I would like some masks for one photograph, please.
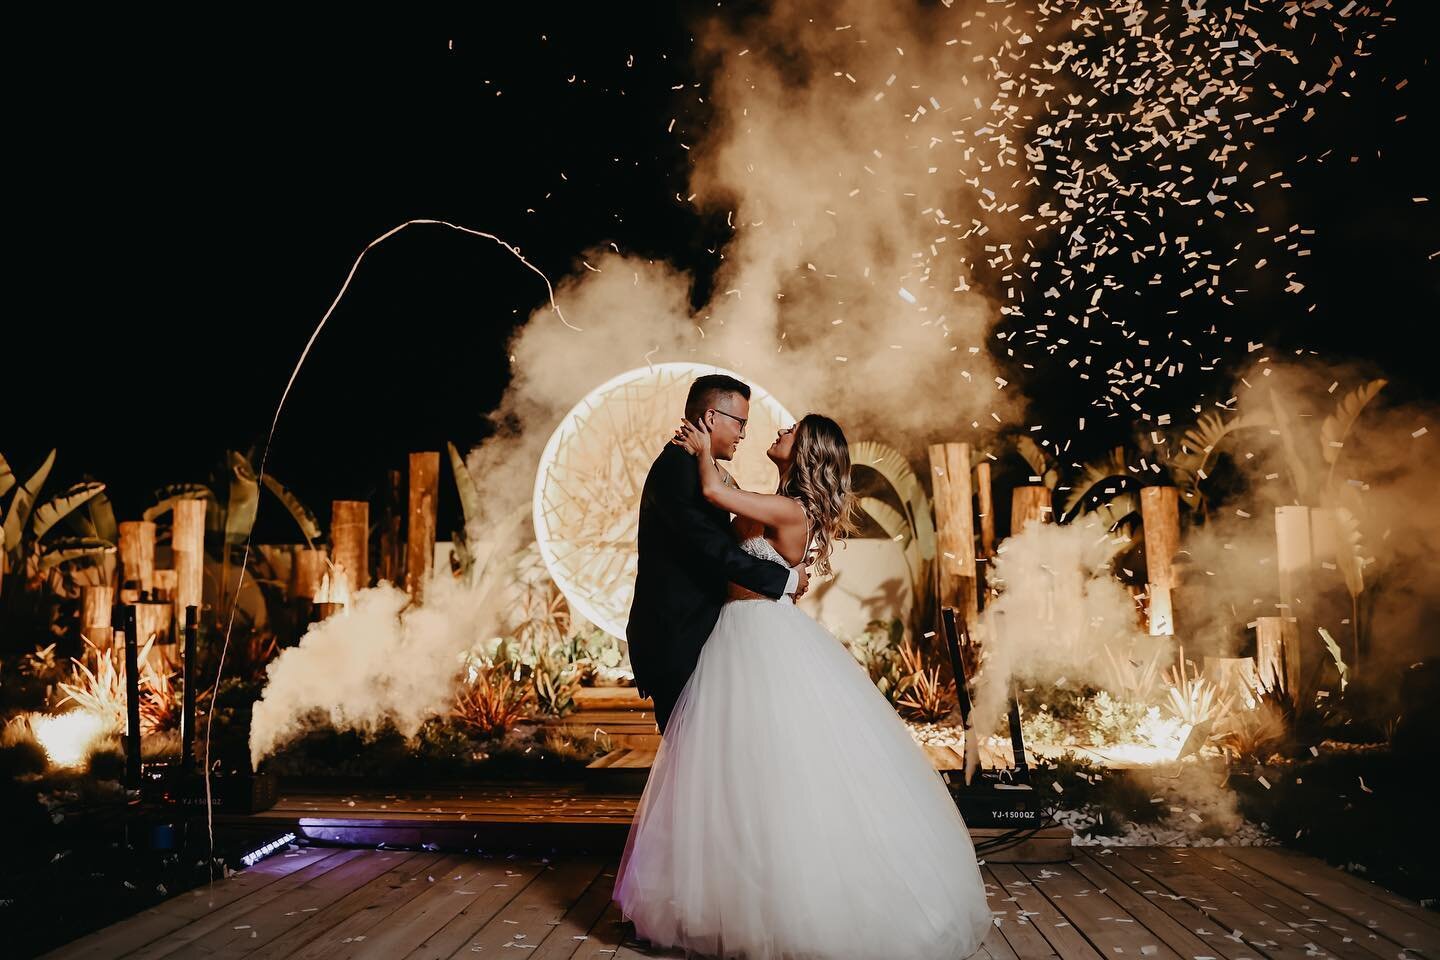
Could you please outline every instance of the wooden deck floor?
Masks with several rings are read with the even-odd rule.
[[[541,960],[681,957],[678,950],[650,950],[636,941],[611,900],[617,858],[573,856],[549,860],[331,848],[308,848],[276,856],[209,888],[192,892],[59,949],[48,956],[68,958],[251,957],[436,959],[480,954]],[[1118,850],[1081,850],[1071,863],[1053,866],[986,865],[982,868],[996,925],[977,956],[989,960],[1124,957],[1195,960],[1246,960],[1336,957],[1348,960],[1440,959],[1440,917],[1375,886],[1300,855],[1272,849],[1209,849],[1133,848]]]

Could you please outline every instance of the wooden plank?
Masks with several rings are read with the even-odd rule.
[[[507,873],[505,861],[487,861],[470,854],[459,854],[438,862],[430,869],[406,878],[361,911],[355,912],[299,953],[290,955],[292,960],[326,960],[330,958],[368,956],[391,958],[402,956],[423,942],[471,904],[474,898],[491,889],[493,883],[505,881]]]
[[[1276,960],[1300,960],[1312,955],[1304,946],[1302,937],[1286,924],[1271,915],[1262,907],[1234,894],[1199,871],[1200,860],[1181,848],[1116,848],[1119,856],[1166,887],[1172,892],[1187,899],[1232,937]]]
[[[1128,912],[1119,902],[1108,896],[1108,884],[1097,885],[1067,864],[1053,869],[1035,866],[1022,866],[1018,869],[1080,933],[1101,955],[1153,956],[1167,960],[1175,960],[1179,957],[1161,938]]]
[[[1099,858],[1081,850],[1071,865],[1078,873],[1122,907],[1132,917],[1162,941],[1175,954],[1187,958],[1211,954],[1211,947],[1195,935],[1192,931],[1123,880],[1096,862]],[[1143,879],[1135,881],[1136,885],[1143,883]]]
[[[1247,945],[1229,939],[1230,929],[1222,929],[1196,906],[1170,891],[1149,875],[1137,869],[1114,852],[1115,848],[1107,848],[1108,856],[1095,856],[1089,860],[1116,877],[1118,881],[1148,898],[1177,924],[1201,940],[1206,949],[1201,953],[1190,956],[1212,956],[1229,960],[1255,960],[1255,951]]]
[[[1289,870],[1295,880],[1301,881],[1308,877],[1325,878],[1342,887],[1346,887],[1427,926],[1440,929],[1440,915],[1374,882],[1329,865],[1318,859],[1298,852],[1279,847],[1237,847],[1225,849],[1233,858],[1243,862],[1258,861],[1273,862],[1277,869]],[[1280,881],[1292,886],[1287,878],[1277,877]]]
[[[536,864],[531,880],[511,898],[494,910],[463,914],[407,956],[404,960],[439,960],[478,953],[488,956],[502,951],[509,945],[538,945],[561,923],[569,910],[596,878],[607,861],[591,857],[575,857],[548,864]]]
[[[1433,960],[1440,957],[1440,932],[1408,911],[1356,890],[1336,877],[1339,872],[1316,860],[1281,853],[1271,848],[1232,848],[1231,856],[1310,898],[1315,899],[1373,932]]]
[[[539,948],[531,955],[530,960],[570,960],[588,939],[588,933],[611,904],[619,861],[614,858],[602,867],[600,872],[581,896],[566,912],[561,921],[544,939]]]
[[[433,949],[430,940],[461,913],[453,904],[434,904],[434,898],[428,898],[432,903],[424,904],[419,898],[390,921],[392,937],[380,937],[374,945],[367,945],[367,955],[387,958],[412,955],[418,950],[423,957]],[[513,939],[526,945],[539,943],[558,923],[563,914],[598,872],[602,862],[591,857],[564,861],[559,869],[552,864],[537,870],[537,876],[525,889],[532,891],[546,890],[547,898],[537,919],[542,925],[538,934]],[[461,936],[462,930],[473,933],[487,925],[472,913],[465,922],[447,930],[446,937],[452,939]],[[584,880],[569,886],[557,886],[549,881],[568,870],[584,875]]]
[[[230,958],[250,955],[324,908],[362,888],[394,867],[397,863],[409,860],[413,854],[397,851],[379,855],[369,851],[354,850],[355,857],[337,868],[299,884],[288,885],[281,895],[257,904],[204,937],[174,943],[158,957],[201,953],[207,957]]]
[[[991,863],[987,867],[1002,886],[1007,897],[1015,897],[1016,909],[1026,911],[1025,919],[1050,945],[1056,954],[1066,960],[1097,960],[1103,955],[1069,919],[1062,915],[1037,887],[1031,878],[1023,875],[1017,866]],[[1008,939],[1009,933],[1002,921],[1001,930]]]
[[[126,955],[126,960],[150,960],[171,955],[203,940],[201,949],[208,953],[233,937],[237,925],[249,922],[240,919],[267,905],[276,902],[285,903],[294,890],[317,878],[318,874],[307,871],[295,873],[255,894],[160,938],[136,952]],[[364,855],[363,851],[331,848],[332,857],[327,859],[328,873],[341,869]]]
[[[1220,848],[1194,848],[1191,853],[1223,878],[1216,881],[1235,893],[1265,907],[1270,914],[1298,931],[1312,935],[1316,950],[1324,950],[1346,960],[1393,960],[1395,947],[1353,924],[1349,920],[1228,856]]]
[[[224,910],[234,902],[253,895],[286,877],[307,869],[326,869],[321,865],[337,856],[341,851],[321,848],[304,848],[296,854],[271,857],[229,878],[182,893],[154,907],[60,947],[44,956],[48,958],[71,960],[118,957],[139,949],[181,928]]]
[[[1044,936],[1024,914],[1026,908],[1020,902],[1020,892],[1008,888],[1003,878],[995,875],[991,866],[981,867],[982,875],[986,880],[992,914],[999,922],[996,929],[1015,955],[1026,960],[1044,960],[1058,955]]]
[[[1009,943],[1005,938],[1001,929],[992,925],[976,954],[991,960],[1032,960],[1030,956],[1019,954]],[[1051,954],[1036,954],[1033,960],[1042,960]]]
[[[471,858],[465,856],[451,857],[431,852],[419,852],[402,861],[394,861],[394,866],[368,883],[319,910],[301,909],[304,919],[270,940],[249,956],[249,960],[286,960],[293,958],[320,956],[334,951],[348,939],[361,944],[372,926],[402,903],[430,886],[430,877],[438,877]]]
[[[587,938],[572,956],[573,960],[614,960],[616,952],[623,944],[629,923],[625,921],[617,903],[612,900],[587,933]]]

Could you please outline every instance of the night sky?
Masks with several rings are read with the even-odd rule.
[[[700,304],[728,232],[723,216],[702,217],[681,202],[688,156],[667,122],[704,123],[703,75],[691,61],[691,24],[715,4],[655,4],[610,21],[594,5],[554,7],[500,23],[401,30],[371,21],[364,32],[304,32],[275,24],[206,27],[129,19],[88,25],[82,38],[60,23],[13,40],[11,135],[11,297],[0,354],[7,396],[0,450],[27,477],[52,446],[60,451],[53,482],[70,483],[87,474],[108,483],[121,520],[138,515],[162,483],[202,480],[225,449],[261,444],[292,366],[364,244],[410,217],[444,219],[505,237],[555,281],[577,269],[584,250],[613,240],[624,253],[667,259],[695,273]],[[329,499],[376,495],[386,467],[403,467],[407,451],[478,443],[507,382],[505,343],[517,322],[545,300],[544,284],[493,243],[434,227],[412,227],[372,253],[314,349],[283,414],[268,469],[326,519]],[[1435,213],[1434,4],[1398,1],[1391,10],[1406,25],[1383,35],[1350,99],[1331,101],[1305,134],[1347,159],[1295,169],[1286,203],[1315,233],[1305,299],[1258,291],[1247,312],[1247,338],[1375,365],[1402,398],[1440,400],[1427,341],[1440,315],[1440,242]],[[266,502],[258,536],[291,539],[289,520]],[[1060,388],[1036,393],[1037,416],[1078,405]],[[442,481],[442,537],[457,522],[449,478]],[[724,4],[722,16],[743,17],[747,9]]]

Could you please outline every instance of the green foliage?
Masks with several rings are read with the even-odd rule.
[[[864,633],[842,641],[852,655],[865,669],[879,690],[893,703],[902,692],[901,685],[905,675],[900,646],[905,634],[904,624],[899,620],[895,619],[888,623],[878,620],[869,622]]]

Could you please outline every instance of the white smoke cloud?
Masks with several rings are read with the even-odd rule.
[[[409,606],[409,595],[388,582],[356,592],[344,611],[312,626],[297,646],[285,649],[268,665],[265,690],[254,706],[250,737],[252,764],[257,765],[265,757],[314,726],[371,732],[391,723],[403,736],[413,737],[428,718],[447,712],[454,695],[463,653],[478,641],[488,638],[487,627],[493,622],[492,595],[442,571],[427,582],[424,604]]]
[[[1153,638],[1141,629],[1137,605],[1124,585],[1114,575],[1109,562],[1120,544],[1095,517],[1084,516],[1066,525],[1033,523],[1001,544],[993,562],[991,582],[1000,592],[986,608],[984,642],[986,659],[975,695],[976,729],[993,729],[1008,705],[1011,679],[1051,683],[1063,680],[1070,685],[1110,686],[1107,655],[1144,662],[1171,642],[1163,638]]]

